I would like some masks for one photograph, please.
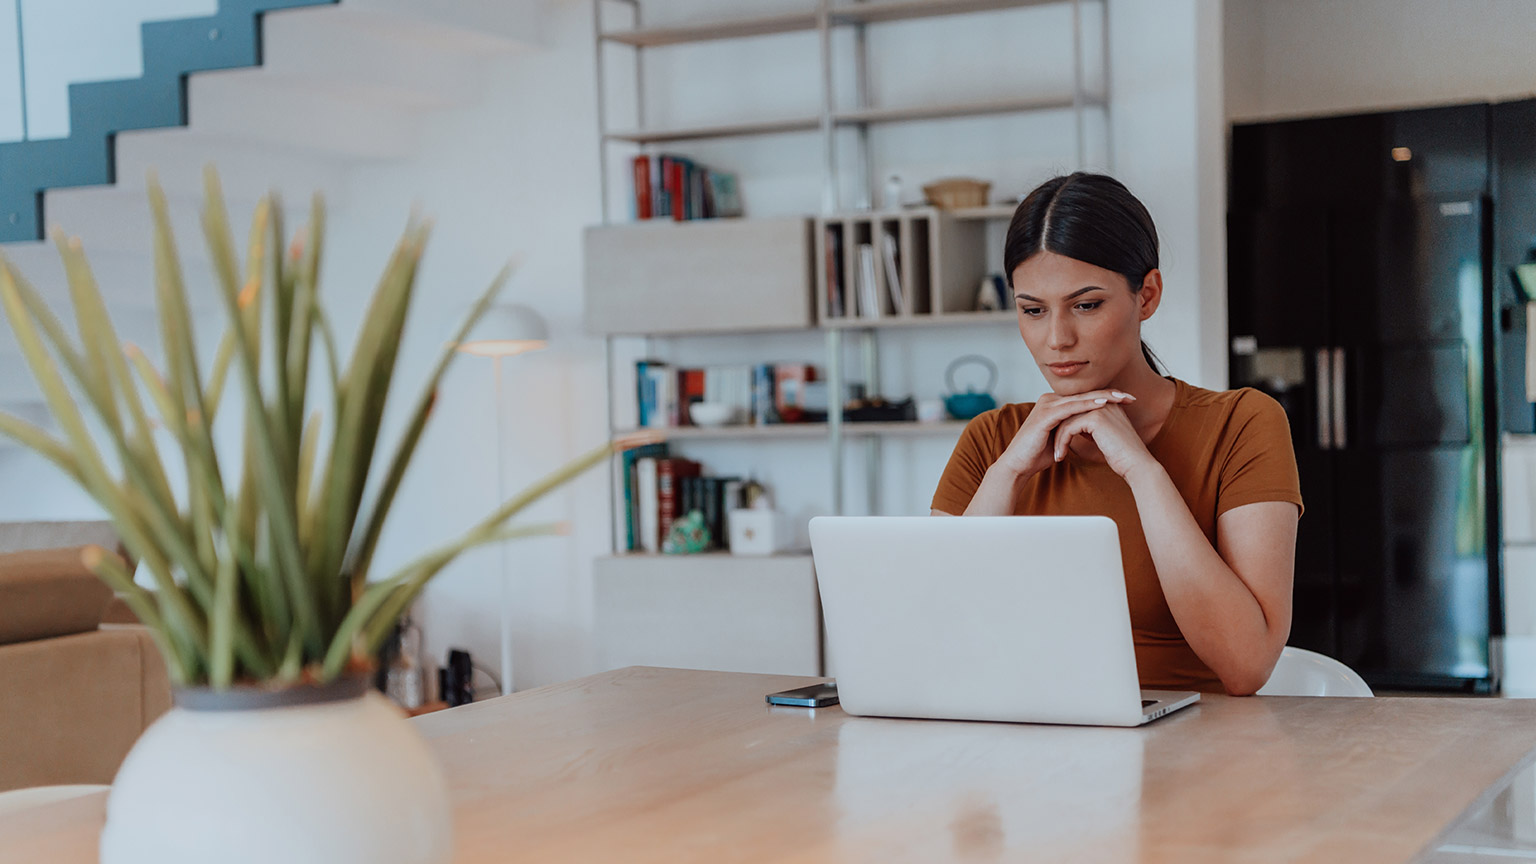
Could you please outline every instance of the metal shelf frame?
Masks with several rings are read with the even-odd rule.
[[[738,136],[819,132],[823,150],[821,216],[831,216],[845,209],[870,210],[876,183],[868,133],[871,125],[991,114],[1070,110],[1074,112],[1077,165],[1087,164],[1085,116],[1089,110],[1102,110],[1107,134],[1110,123],[1110,57],[1108,36],[1111,0],[1096,0],[1104,10],[1101,21],[1102,93],[1086,93],[1081,0],[820,0],[815,10],[677,27],[646,28],[639,0],[593,0],[593,32],[596,66],[603,222],[610,223],[608,154],[610,146],[639,146],[639,153],[658,143]],[[866,28],[886,22],[1060,4],[1070,5],[1072,12],[1073,90],[1069,97],[892,108],[872,106],[866,48]],[[759,122],[672,129],[647,129],[644,99],[644,51],[671,45],[814,31],[819,41],[822,84],[820,114]],[[829,393],[845,393],[844,338],[853,339],[858,347],[864,380],[871,393],[879,393],[877,332],[883,327],[1014,321],[1012,312],[942,316],[942,321],[892,319],[858,326],[824,324]],[[844,446],[847,439],[863,439],[868,512],[878,512],[880,441],[899,430],[865,429],[843,421],[841,399],[831,399],[828,422],[810,430],[796,430],[794,437],[826,436],[831,450],[831,511],[845,513]],[[627,46],[633,53],[636,129],[612,130],[607,126],[608,103],[605,88],[605,45]],[[846,110],[834,107],[832,34],[835,28],[852,28],[856,105]],[[848,206],[839,201],[836,130],[850,127],[856,130],[860,181],[855,200]],[[955,218],[969,220],[1007,220],[1013,215],[1012,205],[992,205],[952,212]],[[603,8],[616,5],[631,10],[631,28],[604,29]],[[609,383],[609,427],[613,429],[613,354],[611,338],[605,340]],[[728,436],[674,430],[678,439]],[[613,471],[614,500],[622,501],[621,478]],[[932,429],[951,424],[894,424]]]

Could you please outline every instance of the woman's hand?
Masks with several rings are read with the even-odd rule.
[[[1069,418],[1057,428],[1053,444],[1055,462],[1064,459],[1073,439],[1078,436],[1088,437],[1110,468],[1123,478],[1139,465],[1158,464],[1120,404],[1106,402]]]
[[[1135,401],[1135,397],[1121,391],[1100,390],[1065,397],[1052,393],[1042,395],[1008,446],[994,464],[1017,478],[1027,478],[1049,467],[1061,458],[1057,453],[1064,452],[1060,428],[1065,423],[1111,407],[1124,419],[1124,414],[1118,405]]]

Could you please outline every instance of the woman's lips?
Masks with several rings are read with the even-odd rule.
[[[1077,373],[1088,365],[1086,361],[1078,361],[1080,362],[1056,363],[1047,364],[1047,368],[1051,370],[1053,374],[1059,377],[1069,377]]]

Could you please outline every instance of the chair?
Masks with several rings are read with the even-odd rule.
[[[111,788],[106,785],[79,784],[31,787],[0,792],[0,817],[34,807],[105,791]]]
[[[1364,680],[1344,663],[1316,652],[1286,645],[1267,683],[1256,692],[1259,696],[1327,696],[1370,697],[1374,695]]]

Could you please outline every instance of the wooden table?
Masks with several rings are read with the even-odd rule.
[[[1453,826],[1494,799],[1536,750],[1536,701],[1452,698],[1207,698],[1140,730],[854,718],[837,709],[770,708],[762,696],[815,679],[633,667],[424,716],[414,721],[441,757],[454,796],[459,862],[780,862],[887,861],[1402,862],[1434,848]],[[103,795],[36,808],[25,817],[0,817],[0,861],[94,862]]]

